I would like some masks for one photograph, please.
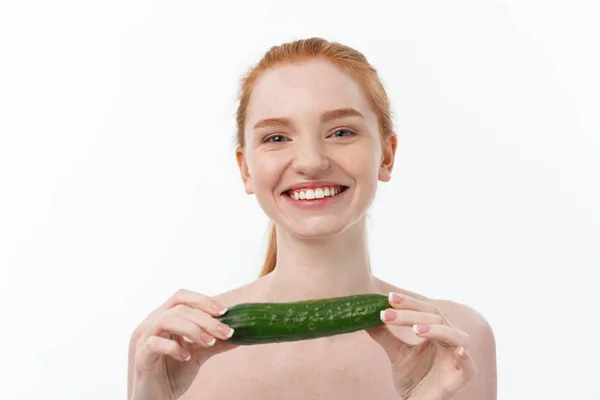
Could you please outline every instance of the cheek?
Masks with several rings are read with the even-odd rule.
[[[258,154],[253,158],[253,162],[250,170],[253,181],[255,191],[259,192],[272,191],[278,183],[286,164],[285,160],[281,156],[274,153],[268,153]]]
[[[378,164],[371,158],[363,158],[360,163],[356,163],[353,167],[353,171],[359,183],[362,187],[375,187],[377,184],[379,172],[377,166]]]
[[[366,179],[373,179],[377,180],[379,169],[381,153],[371,146],[365,144],[365,146],[353,148],[351,152],[345,153],[343,159],[344,159],[345,169],[358,179],[362,181]]]

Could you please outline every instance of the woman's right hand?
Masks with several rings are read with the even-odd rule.
[[[129,360],[128,400],[175,400],[182,396],[189,388],[196,377],[200,367],[213,355],[230,350],[239,346],[226,342],[233,332],[229,327],[215,319],[225,311],[225,307],[209,296],[185,290],[179,290],[162,305],[151,313],[136,329],[131,338]]]

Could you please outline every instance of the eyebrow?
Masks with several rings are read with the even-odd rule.
[[[346,117],[357,117],[364,118],[364,115],[358,111],[352,108],[341,108],[338,109],[327,111],[322,114],[320,118],[320,122],[324,123],[329,121]],[[275,118],[271,118],[263,119],[257,122],[253,127],[254,130],[270,127],[291,127],[293,124],[289,117],[279,117]]]

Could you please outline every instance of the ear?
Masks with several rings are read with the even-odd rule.
[[[388,182],[391,178],[391,173],[394,165],[394,161],[397,147],[397,136],[394,132],[390,132],[386,137],[382,139],[382,158],[378,176],[379,180],[383,182]]]
[[[239,145],[236,149],[236,159],[240,172],[241,177],[247,194],[254,194],[253,188],[252,181],[249,171],[248,165],[247,165],[244,153],[244,148]]]

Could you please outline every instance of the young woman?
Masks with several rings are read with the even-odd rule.
[[[253,194],[273,224],[268,253],[259,279],[214,297],[185,290],[176,293],[142,322],[132,335],[129,356],[128,397],[133,400],[250,399],[443,400],[496,400],[495,340],[490,326],[476,310],[455,302],[427,298],[378,279],[371,273],[364,218],[375,196],[378,183],[390,181],[397,143],[387,96],[375,70],[362,54],[352,48],[317,37],[272,47],[243,80],[237,117],[237,161],[246,193]],[[377,328],[312,340],[245,346],[228,343],[232,329],[216,320],[228,306],[248,302],[281,302],[334,297],[367,293],[389,294],[389,307],[380,314],[385,324]]]

